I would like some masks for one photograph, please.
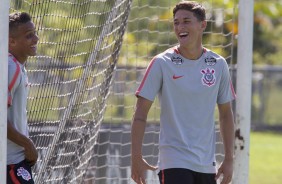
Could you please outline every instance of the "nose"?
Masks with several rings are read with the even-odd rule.
[[[178,28],[180,30],[184,29],[185,28],[185,24],[183,23],[179,23]]]
[[[39,40],[39,36],[36,34],[35,34],[33,39],[35,43],[36,41],[36,44]]]

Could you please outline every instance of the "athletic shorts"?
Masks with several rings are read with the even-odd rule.
[[[17,164],[7,165],[7,184],[34,184],[34,181],[32,177],[31,167],[26,160],[24,160]]]
[[[172,169],[168,169],[162,170],[158,173],[160,184],[216,184],[215,175],[216,174],[210,173],[201,173],[193,171],[188,169],[178,168],[170,168]]]

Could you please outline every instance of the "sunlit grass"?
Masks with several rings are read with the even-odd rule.
[[[250,170],[249,175],[250,173],[249,182],[251,184],[281,184],[282,178],[282,133],[279,134],[275,133],[262,133],[252,132],[250,140]]]

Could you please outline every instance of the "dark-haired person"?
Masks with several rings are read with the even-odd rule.
[[[26,105],[27,105],[28,89],[29,88],[27,75],[25,67],[25,63],[29,56],[33,56],[36,55],[37,49],[38,37],[36,33],[35,26],[31,19],[31,17],[28,13],[22,12],[9,14],[9,39],[8,76],[8,104],[7,127],[7,183],[10,184],[30,184],[34,183],[32,176],[31,167],[37,162],[38,154],[33,142],[29,137],[27,120]]]
[[[233,113],[231,107],[231,101],[236,97],[231,82],[228,66],[224,58],[210,50],[202,46],[202,36],[207,24],[205,9],[201,4],[193,1],[184,1],[177,4],[173,10],[173,17],[174,31],[178,41],[178,45],[167,50],[154,57],[147,68],[145,75],[136,93],[137,98],[135,113],[133,119],[131,137],[132,141],[131,176],[134,181],[139,184],[145,184],[145,170],[158,170],[159,179],[161,184],[215,184],[220,175],[224,175],[221,184],[229,184],[232,178],[233,164],[234,126]],[[156,96],[158,95],[161,107],[160,124],[159,159],[157,167],[149,165],[142,157],[142,142],[144,134],[148,112]],[[219,111],[220,130],[223,141],[225,153],[225,157],[217,172],[216,170],[215,149],[215,125],[214,114],[216,103]]]

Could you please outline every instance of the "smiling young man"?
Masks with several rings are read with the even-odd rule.
[[[29,85],[26,70],[24,65],[29,56],[33,56],[36,55],[38,39],[36,32],[34,23],[32,22],[29,14],[24,12],[18,12],[9,15],[9,48],[8,71],[8,93],[7,138],[8,136],[7,145],[7,184],[14,184],[18,183],[25,184],[33,184],[34,182],[32,176],[31,167],[37,162],[38,154],[33,142],[29,139],[27,119],[26,109]]]
[[[145,170],[159,170],[159,179],[161,184],[215,184],[220,175],[224,175],[221,184],[229,184],[232,178],[233,165],[234,123],[231,102],[235,97],[229,74],[228,66],[224,58],[217,54],[203,47],[202,42],[202,36],[207,24],[206,20],[205,9],[201,4],[193,1],[185,1],[177,4],[173,10],[173,15],[174,31],[179,43],[174,47],[169,49],[153,58],[148,67],[144,77],[139,87],[136,92],[137,100],[135,112],[133,119],[131,136],[132,142],[132,171],[131,176],[134,181],[139,184],[145,184]],[[159,154],[158,167],[150,166],[142,157],[142,144],[147,118],[147,114],[157,94],[161,104],[160,127]],[[216,168],[215,151],[215,125],[214,114],[216,103],[218,106],[221,136],[223,140],[225,152],[225,157],[217,172]]]

